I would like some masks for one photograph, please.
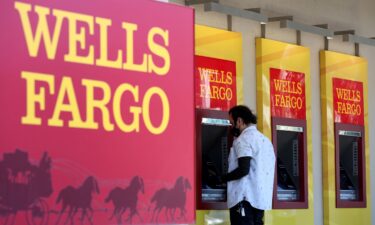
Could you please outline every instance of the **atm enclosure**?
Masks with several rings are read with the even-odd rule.
[[[279,209],[308,208],[307,181],[307,157],[306,120],[272,117],[272,141],[274,146],[276,158],[275,176],[273,202],[273,208]]]
[[[365,164],[364,128],[362,126],[347,124],[335,123],[335,140],[336,182],[336,208],[365,208],[366,206]]]
[[[228,160],[229,150],[232,143],[232,139],[230,135],[230,122],[228,118],[228,112],[224,111],[204,109],[196,109],[196,130],[197,168],[196,172],[197,196],[197,209],[227,209],[227,188],[225,183],[218,182],[218,176],[226,174],[228,169]]]

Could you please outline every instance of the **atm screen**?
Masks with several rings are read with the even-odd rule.
[[[226,184],[219,184],[218,180],[218,176],[222,175],[227,173],[228,165],[228,160],[229,146],[228,141],[230,124],[229,120],[220,119],[202,118],[201,128],[202,134],[202,195],[202,201],[226,201]]]
[[[359,200],[359,184],[360,186],[359,167],[360,164],[359,159],[359,153],[361,141],[361,132],[353,131],[349,131],[339,130],[339,150],[340,182],[340,200]]]
[[[301,148],[303,148],[302,136],[303,134],[303,129],[304,128],[300,127],[277,125],[276,129],[277,131],[277,199],[281,201],[295,201],[300,199],[300,181],[301,181],[300,177],[301,173],[300,162]]]

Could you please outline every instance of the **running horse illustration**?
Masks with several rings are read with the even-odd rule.
[[[88,176],[85,180],[81,186],[77,188],[69,185],[61,190],[56,201],[56,203],[62,202],[62,207],[57,220],[55,224],[58,224],[60,220],[62,215],[69,206],[69,211],[66,220],[65,224],[70,220],[72,225],[74,222],[74,216],[80,208],[82,210],[81,219],[82,224],[86,216],[90,224],[93,224],[93,210],[91,205],[92,199],[92,193],[100,193],[97,181],[93,176]]]
[[[51,159],[45,151],[38,165],[30,164],[28,153],[22,150],[16,149],[15,152],[3,154],[3,159],[0,163],[0,211],[1,225],[11,225],[15,223],[17,213],[21,211],[25,212],[27,224],[40,225],[44,225],[48,223],[49,215],[49,211],[48,206],[44,198],[48,197],[53,193],[51,175],[50,171],[51,167]]]
[[[180,209],[180,218],[185,218],[186,208],[185,210],[186,198],[186,193],[188,189],[191,189],[191,185],[187,179],[181,176],[176,180],[174,187],[170,189],[162,188],[155,192],[151,200],[151,203],[155,202],[155,207],[153,211],[151,222],[157,222],[160,213],[163,208],[165,208],[166,219],[174,221],[175,220],[174,216],[177,209]]]
[[[114,210],[110,219],[111,220],[115,216],[118,224],[122,224],[122,216],[129,207],[130,213],[126,221],[130,223],[132,222],[132,218],[136,215],[142,220],[137,210],[138,196],[138,192],[140,191],[144,194],[144,183],[142,178],[138,176],[134,176],[131,181],[128,187],[124,188],[117,187],[111,190],[108,196],[105,200],[106,203],[112,201],[114,206]]]

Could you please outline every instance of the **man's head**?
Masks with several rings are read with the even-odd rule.
[[[229,111],[229,118],[232,125],[232,131],[234,136],[239,136],[240,133],[248,126],[252,124],[256,124],[257,122],[257,118],[247,106],[241,105],[240,105],[232,107]]]

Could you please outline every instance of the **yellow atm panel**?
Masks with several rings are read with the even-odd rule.
[[[277,158],[274,191],[273,210],[265,212],[265,224],[289,225],[314,224],[313,195],[312,170],[311,116],[310,59],[310,50],[305,47],[295,45],[267,39],[256,38],[257,103],[258,128],[272,140]]]
[[[205,26],[195,25],[195,76],[196,88],[195,92],[196,96],[196,137],[197,143],[196,160],[197,164],[196,167],[197,191],[196,196],[197,208],[196,225],[213,224],[230,225],[229,212],[226,205],[226,186],[215,184],[210,176],[211,172],[218,174],[226,173],[227,169],[227,161],[228,149],[231,145],[231,141],[229,135],[229,128],[228,111],[232,106],[243,103],[242,76],[242,34]]]
[[[323,181],[324,195],[323,194],[324,216],[324,225],[363,225],[371,224],[370,179],[369,155],[368,114],[368,109],[367,98],[368,92],[367,85],[367,60],[363,58],[329,51],[320,51],[321,92],[322,130]]]

